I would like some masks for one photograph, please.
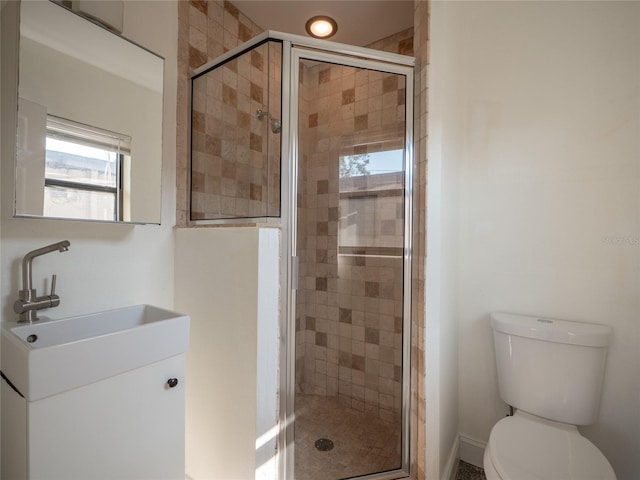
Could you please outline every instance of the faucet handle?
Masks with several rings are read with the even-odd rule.
[[[57,307],[60,303],[60,297],[55,294],[56,280],[56,274],[52,274],[51,287],[51,292],[48,298],[49,305],[43,308]]]

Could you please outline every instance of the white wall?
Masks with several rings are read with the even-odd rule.
[[[444,44],[432,39],[432,56],[447,53],[450,68],[438,72],[450,86],[442,92],[443,164],[451,165],[447,174],[457,183],[457,205],[444,206],[443,216],[455,217],[458,234],[455,257],[448,260],[456,270],[459,332],[459,431],[470,438],[486,442],[492,425],[507,412],[498,394],[488,313],[501,310],[608,324],[615,331],[609,353],[600,418],[594,426],[580,430],[608,456],[620,480],[640,478],[640,299],[640,2],[438,2],[433,9],[431,23],[448,32]]]
[[[12,144],[2,143],[2,174],[0,235],[0,300],[2,304],[2,321],[16,321],[16,316],[11,307],[21,286],[20,260],[25,253],[31,250],[62,239],[70,239],[71,249],[63,254],[55,253],[36,259],[33,264],[34,284],[40,294],[44,293],[45,279],[53,273],[58,273],[57,293],[61,296],[61,305],[45,314],[55,318],[133,304],[146,303],[173,308],[173,271],[175,208],[175,148],[177,56],[177,4],[173,2],[125,2],[124,35],[151,50],[165,57],[163,166],[162,187],[162,226],[138,226],[12,218],[13,192],[13,169]],[[12,110],[3,97],[3,130],[6,126],[4,113]],[[3,76],[9,66],[2,57]],[[11,88],[3,79],[2,89]]]
[[[175,222],[175,134],[175,121],[177,54],[177,5],[173,2],[125,2],[124,36],[165,57],[164,137],[163,142],[162,226],[138,226],[12,218],[13,192],[13,159],[3,146],[2,169],[2,231],[0,257],[2,286],[1,292],[3,321],[15,321],[11,306],[21,286],[20,260],[27,251],[65,238],[72,242],[69,252],[62,254],[52,254],[36,259],[33,265],[34,281],[39,294],[44,293],[45,279],[52,273],[58,273],[57,289],[61,299],[60,306],[47,312],[52,318],[120,306],[145,302],[167,307],[173,307],[173,226]]]
[[[277,405],[279,247],[277,229],[241,228],[204,228],[180,229],[176,231],[176,309],[191,316],[191,342],[187,357],[186,416],[186,478],[197,480],[222,478],[232,480],[275,479],[276,470],[275,453]]]
[[[439,21],[431,21],[429,28],[432,48],[430,59],[427,90],[428,94],[428,135],[427,214],[426,325],[425,340],[427,437],[426,442],[426,477],[436,479],[450,478],[458,452],[458,334],[456,284],[457,246],[455,215],[457,208],[457,179],[460,167],[449,160],[452,154],[451,132],[448,127],[450,108],[447,101],[454,96],[450,82],[453,39],[444,19],[447,14],[444,2],[436,2],[431,5],[431,18]]]

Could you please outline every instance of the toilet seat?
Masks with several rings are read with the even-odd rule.
[[[519,411],[513,416],[504,418],[497,423],[491,431],[486,459],[491,461],[492,466],[502,480],[615,480],[615,473],[605,456],[588,440],[580,434],[575,426],[554,422]]]

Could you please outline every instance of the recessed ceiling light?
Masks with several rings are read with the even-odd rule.
[[[327,16],[314,16],[307,21],[305,27],[308,34],[313,37],[316,38],[326,39],[334,35],[337,30],[337,24],[335,20]]]

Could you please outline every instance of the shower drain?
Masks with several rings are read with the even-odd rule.
[[[329,451],[333,449],[334,448],[334,444],[332,440],[324,438],[322,438],[315,441],[315,448],[320,451]]]

